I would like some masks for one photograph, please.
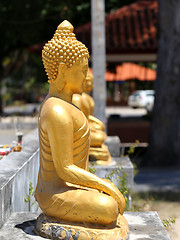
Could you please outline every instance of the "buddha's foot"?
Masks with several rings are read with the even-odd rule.
[[[112,161],[110,153],[107,146],[103,144],[101,147],[90,147],[89,158],[90,161],[96,161],[96,164],[101,165],[109,165]]]
[[[129,231],[128,224],[125,218],[121,215],[118,216],[117,222],[111,225],[106,226],[102,225],[97,225],[86,223],[80,223],[66,222],[58,221],[57,219],[49,217],[44,214],[41,214],[36,221],[36,233],[42,237],[57,240],[59,239],[64,240],[66,239],[71,240],[124,240],[128,239],[128,233]]]

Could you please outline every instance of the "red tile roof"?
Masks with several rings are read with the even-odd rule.
[[[157,25],[158,17],[157,19],[158,8],[158,4],[157,0],[153,0],[149,1],[145,0],[140,0],[135,3],[125,6],[106,16],[106,47],[107,53],[112,53],[135,52],[156,52],[157,48]],[[91,22],[75,29],[75,32],[78,39],[79,40],[86,44],[91,52]]]
[[[124,63],[121,65],[116,66],[116,71],[115,80],[118,81],[123,81],[127,80],[136,79],[142,81],[154,81],[156,78],[156,71],[152,69],[148,68],[132,63]]]
[[[113,73],[106,71],[105,76],[105,80],[108,81],[115,81],[116,79],[116,75],[117,74]]]
[[[132,80],[136,79],[140,81],[155,81],[156,79],[156,71],[152,69],[144,67],[134,63],[130,63],[124,63],[121,65],[117,65],[116,68],[116,73],[111,73],[113,72],[106,71],[105,76],[105,80],[109,82],[112,81],[121,81]],[[90,67],[90,72],[93,73],[92,69]]]

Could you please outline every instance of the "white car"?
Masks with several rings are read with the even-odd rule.
[[[153,107],[154,103],[154,94],[155,94],[154,90],[138,90],[140,91],[136,91],[131,95],[129,96],[128,101],[128,106],[132,107],[133,108],[141,108],[143,107],[147,109],[147,111],[151,111]]]

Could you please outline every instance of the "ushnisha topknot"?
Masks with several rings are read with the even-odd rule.
[[[76,39],[75,35],[73,32],[74,28],[71,23],[66,20],[65,20],[58,26],[56,31],[52,39],[45,44],[42,51],[42,58],[45,69],[46,72],[49,80],[49,82],[54,82],[57,77],[58,71],[58,67],[60,63],[64,63],[68,67],[70,67],[78,60],[85,57],[89,57],[89,53],[87,48],[86,47],[86,46]]]

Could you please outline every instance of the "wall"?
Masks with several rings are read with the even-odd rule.
[[[39,149],[38,132],[37,128],[30,133],[23,137],[23,147],[21,152],[14,152],[3,158],[0,162],[0,227],[2,226],[9,216],[10,216],[11,212],[36,211],[37,207],[36,205],[30,206],[30,204],[25,202],[24,199],[29,192],[29,185],[30,181],[35,189],[38,175],[39,163]]]

